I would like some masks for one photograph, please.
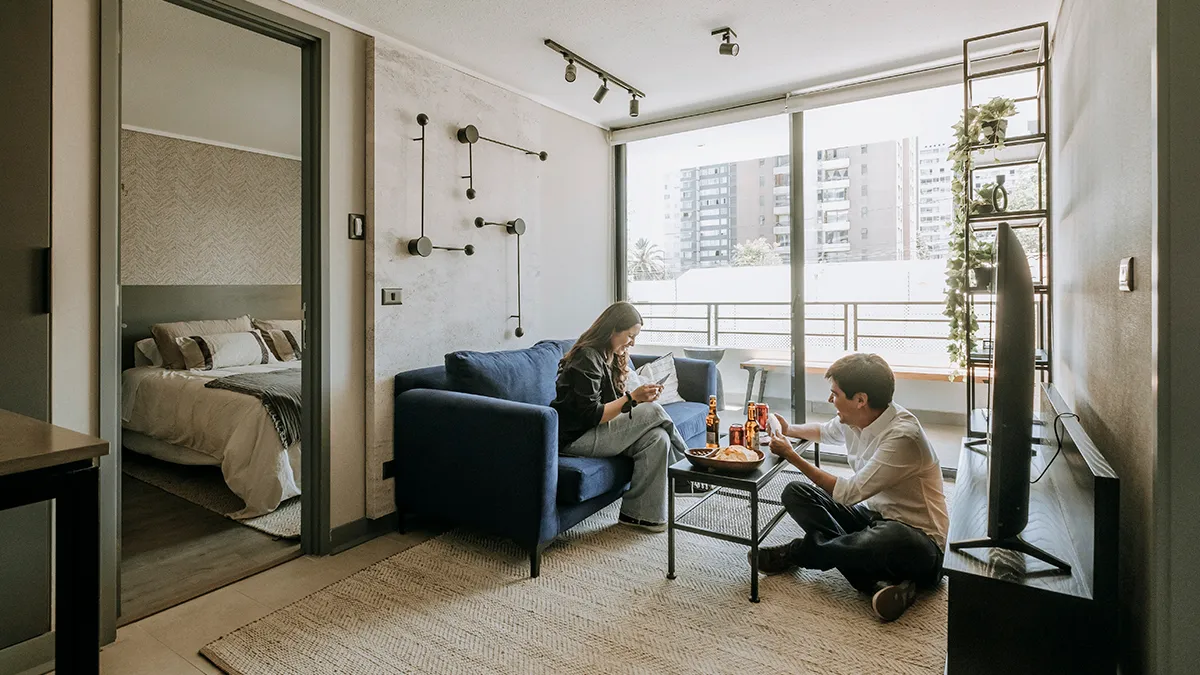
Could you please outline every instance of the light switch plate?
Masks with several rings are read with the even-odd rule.
[[[350,213],[348,219],[348,235],[350,240],[361,240],[365,239],[365,215]]]
[[[381,305],[398,305],[402,304],[402,289],[398,288],[384,288],[382,290]]]
[[[1119,275],[1118,279],[1119,285],[1119,290],[1129,292],[1133,291],[1133,257],[1128,257],[1121,259],[1119,266]]]

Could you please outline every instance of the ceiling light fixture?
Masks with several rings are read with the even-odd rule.
[[[593,98],[596,103],[601,103],[609,91],[607,79],[602,79],[602,83],[594,95]]]
[[[602,69],[551,39],[547,39],[543,41],[547,47],[560,54],[567,62],[565,78],[569,82],[575,82],[577,74],[577,66],[591,71],[601,79],[601,85],[592,98],[600,104],[609,91],[609,84],[622,88],[629,92],[632,98],[630,105],[630,116],[637,117],[639,107],[637,99],[646,97],[643,92],[617,77]]]
[[[736,33],[729,27],[721,27],[711,31],[712,36],[722,35],[722,42],[719,46],[719,53],[727,56],[736,57],[740,50],[738,43],[731,42],[731,38],[737,38]]]

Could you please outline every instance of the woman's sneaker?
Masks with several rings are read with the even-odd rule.
[[[897,584],[889,585],[880,584],[872,599],[872,607],[878,618],[885,622],[895,621],[915,602],[916,592],[916,587],[913,581],[905,581]]]
[[[770,575],[784,573],[796,565],[790,560],[790,544],[760,547],[758,551],[757,567],[760,572]],[[748,552],[748,559],[752,566],[754,565],[753,550]]]
[[[664,532],[667,528],[667,524],[663,522],[646,521],[629,517],[622,513],[618,516],[618,522],[622,524],[640,528],[657,533]]]

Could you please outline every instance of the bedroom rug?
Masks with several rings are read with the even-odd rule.
[[[124,452],[123,457],[123,471],[131,477],[154,486],[221,515],[234,513],[244,508],[244,502],[225,485],[219,466],[187,466],[166,462],[132,452]],[[272,513],[236,522],[276,537],[298,539],[301,533],[301,502],[299,496],[284,502]]]
[[[947,603],[946,585],[923,595],[900,620],[884,625],[871,614],[868,598],[858,595],[838,573],[802,571],[760,579],[761,604],[750,603],[746,547],[682,532],[677,537],[677,579],[665,579],[667,534],[649,534],[616,524],[616,504],[578,525],[545,550],[540,578],[529,579],[526,553],[506,541],[457,530],[393,556],[206,645],[200,653],[230,675],[437,673],[739,673],[940,673],[944,670]],[[786,517],[766,543],[777,543],[800,532]],[[745,502],[729,504],[721,518],[745,518]]]

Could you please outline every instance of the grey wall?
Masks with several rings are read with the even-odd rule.
[[[1121,479],[1121,590],[1122,658],[1128,673],[1146,670],[1149,630],[1149,554],[1151,545],[1154,406],[1151,384],[1156,369],[1151,355],[1152,299],[1150,276],[1152,179],[1151,56],[1156,27],[1153,0],[1065,0],[1057,26],[1052,66],[1054,280],[1054,360],[1056,385]],[[1118,260],[1127,256],[1135,256],[1135,293],[1122,293],[1117,290]]]
[[[127,285],[299,285],[301,281],[301,161],[127,130],[121,133],[121,283]]]
[[[449,351],[513,349],[528,346],[543,338],[577,337],[612,299],[613,235],[610,200],[610,151],[603,131],[430,59],[376,41],[368,106],[373,197],[368,209],[368,264],[367,513],[374,518],[395,510],[391,481],[381,480],[381,464],[392,456],[392,380],[397,372],[441,363]],[[478,251],[470,258],[459,252],[435,251],[428,259],[408,255],[405,242],[421,234],[421,144],[411,140],[421,135],[417,113],[427,113],[425,228],[434,245],[459,247],[470,242]],[[549,153],[548,162],[483,141],[474,146],[475,200],[465,198],[468,149],[454,138],[457,127],[474,124],[484,136]],[[517,300],[516,239],[495,225],[478,230],[471,223],[478,215],[496,223],[521,216],[529,225],[521,245],[525,337],[515,338]],[[381,307],[378,303],[382,287],[403,287],[404,305]]]

